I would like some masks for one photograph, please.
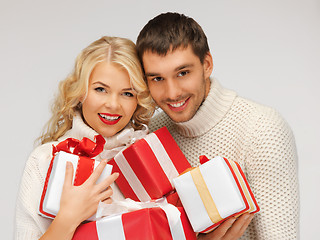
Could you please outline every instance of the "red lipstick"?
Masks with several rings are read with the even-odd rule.
[[[106,124],[109,125],[113,125],[119,122],[122,116],[117,114],[101,113],[98,114],[98,115],[101,121]]]

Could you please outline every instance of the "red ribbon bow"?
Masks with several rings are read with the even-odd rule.
[[[85,137],[81,140],[76,139],[72,138],[69,138],[61,142],[55,146],[53,146],[53,155],[58,152],[61,151],[65,151],[65,152],[74,154],[79,156],[83,156],[91,158],[96,156],[103,151],[104,145],[106,141],[105,140],[101,135],[96,135],[95,138],[94,138],[96,142],[93,141]]]

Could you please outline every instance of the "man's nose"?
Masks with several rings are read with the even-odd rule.
[[[174,101],[179,100],[179,97],[180,99],[182,93],[181,84],[178,80],[172,79],[167,79],[166,84],[166,94],[168,99]]]

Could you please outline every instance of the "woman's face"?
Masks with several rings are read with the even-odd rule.
[[[126,70],[113,63],[101,62],[96,65],[90,76],[87,96],[82,103],[82,111],[85,122],[98,133],[105,137],[109,137],[114,135],[123,129],[129,122],[137,106],[137,96],[130,83],[129,75]]]

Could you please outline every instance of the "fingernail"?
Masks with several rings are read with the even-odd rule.
[[[236,221],[236,217],[232,217],[231,219],[231,223],[234,223]]]
[[[120,174],[117,172],[113,173],[116,175],[117,178]]]
[[[70,168],[72,163],[68,161],[66,163],[66,168]]]

